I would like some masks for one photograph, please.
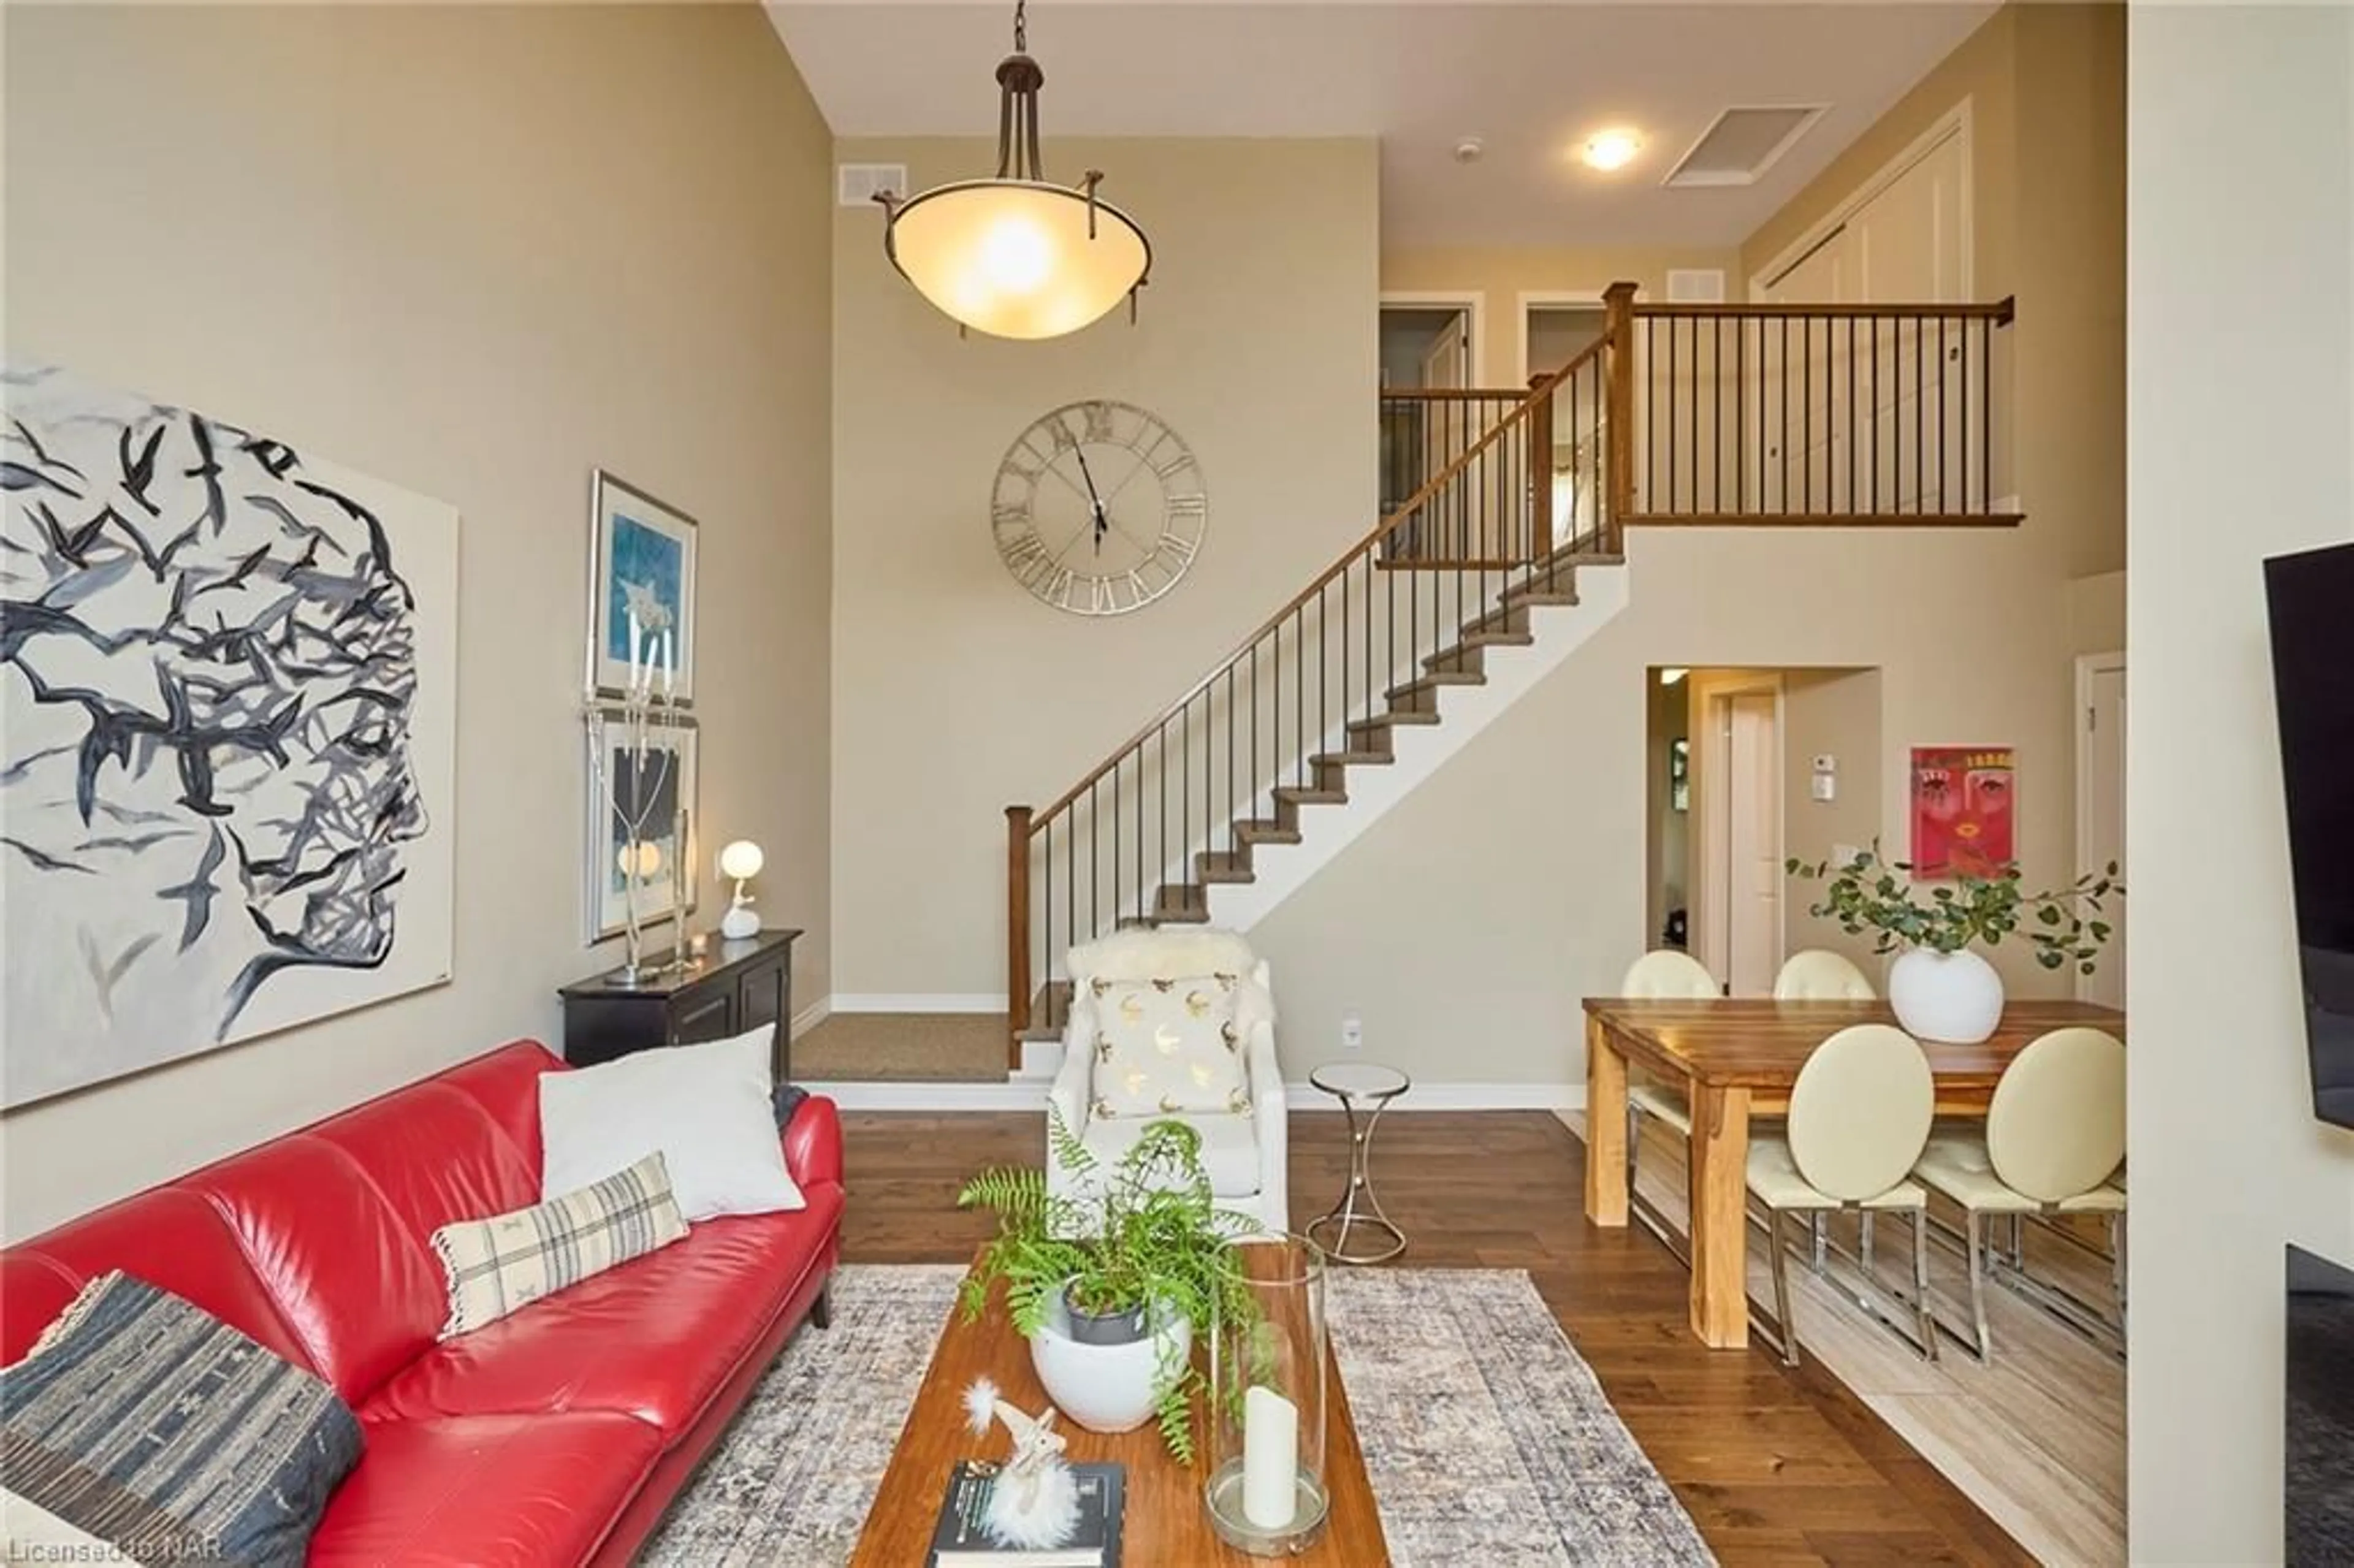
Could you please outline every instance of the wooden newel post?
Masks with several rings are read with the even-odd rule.
[[[1549,393],[1537,397],[1531,410],[1527,434],[1529,453],[1527,462],[1532,486],[1532,559],[1542,561],[1550,556],[1553,547],[1553,396]],[[1531,391],[1543,387],[1553,377],[1540,375],[1530,379]]]
[[[1008,834],[1007,860],[1009,1067],[1019,1069],[1022,1034],[1030,1027],[1032,991],[1029,927],[1030,850],[1033,812],[1029,806],[1012,806],[1005,809]]]
[[[1615,551],[1622,547],[1622,523],[1636,511],[1634,419],[1636,342],[1634,307],[1638,284],[1619,281],[1605,291],[1607,341],[1607,431],[1606,518],[1602,522],[1603,548]]]

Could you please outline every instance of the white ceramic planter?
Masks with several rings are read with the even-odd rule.
[[[1141,1426],[1154,1413],[1154,1383],[1162,1364],[1179,1366],[1191,1357],[1192,1326],[1182,1313],[1161,1311],[1150,1336],[1128,1344],[1103,1346],[1079,1343],[1069,1337],[1067,1316],[1057,1290],[1042,1328],[1029,1339],[1034,1366],[1050,1399],[1067,1417],[1091,1431],[1122,1433]]]
[[[1893,966],[1888,978],[1888,1000],[1901,1025],[1917,1039],[1947,1044],[1978,1044],[1991,1036],[1999,1022],[2006,996],[1999,973],[1978,954],[1967,948],[1948,954],[1918,948],[1901,956]]]

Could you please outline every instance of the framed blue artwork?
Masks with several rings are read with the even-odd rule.
[[[599,469],[593,480],[588,687],[592,695],[620,695],[636,683],[686,706],[694,700],[697,524],[685,514]]]

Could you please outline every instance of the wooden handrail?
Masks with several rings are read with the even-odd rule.
[[[1936,305],[1891,304],[1724,304],[1633,302],[1630,314],[1639,318],[1893,320],[1988,320],[2004,326],[2015,321],[2015,296],[1990,303],[1957,303]]]
[[[1527,397],[1536,382],[1532,380],[1531,387],[1481,388],[1383,388],[1378,395],[1383,401],[1447,401],[1518,400]]]
[[[1364,536],[1245,638],[1180,697],[1172,701],[1055,801],[1031,818],[1032,835],[1057,818],[1132,752],[1157,734],[1262,641],[1363,556],[1378,546],[1506,433],[1529,417],[1532,407],[1608,348],[1613,337],[1606,333],[1559,370],[1544,377],[1524,394],[1514,410],[1490,429],[1479,440],[1451,461]]]

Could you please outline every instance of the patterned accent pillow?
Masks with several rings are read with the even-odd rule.
[[[1236,1018],[1238,975],[1222,974],[1139,980],[1091,980],[1096,1026],[1092,1116],[1100,1118],[1225,1112],[1247,1116],[1251,1107],[1240,1051],[1244,1035]]]
[[[656,1151],[631,1167],[585,1188],[507,1214],[441,1226],[429,1238],[448,1283],[448,1317],[436,1337],[442,1341],[485,1326],[534,1301],[685,1237],[689,1231],[676,1202],[663,1155]]]
[[[334,1488],[359,1460],[365,1444],[359,1422],[329,1385],[185,1300],[124,1273],[93,1278],[23,1361],[0,1371],[0,1466],[10,1493],[113,1549],[112,1562],[238,1563],[242,1568],[300,1568]]]

